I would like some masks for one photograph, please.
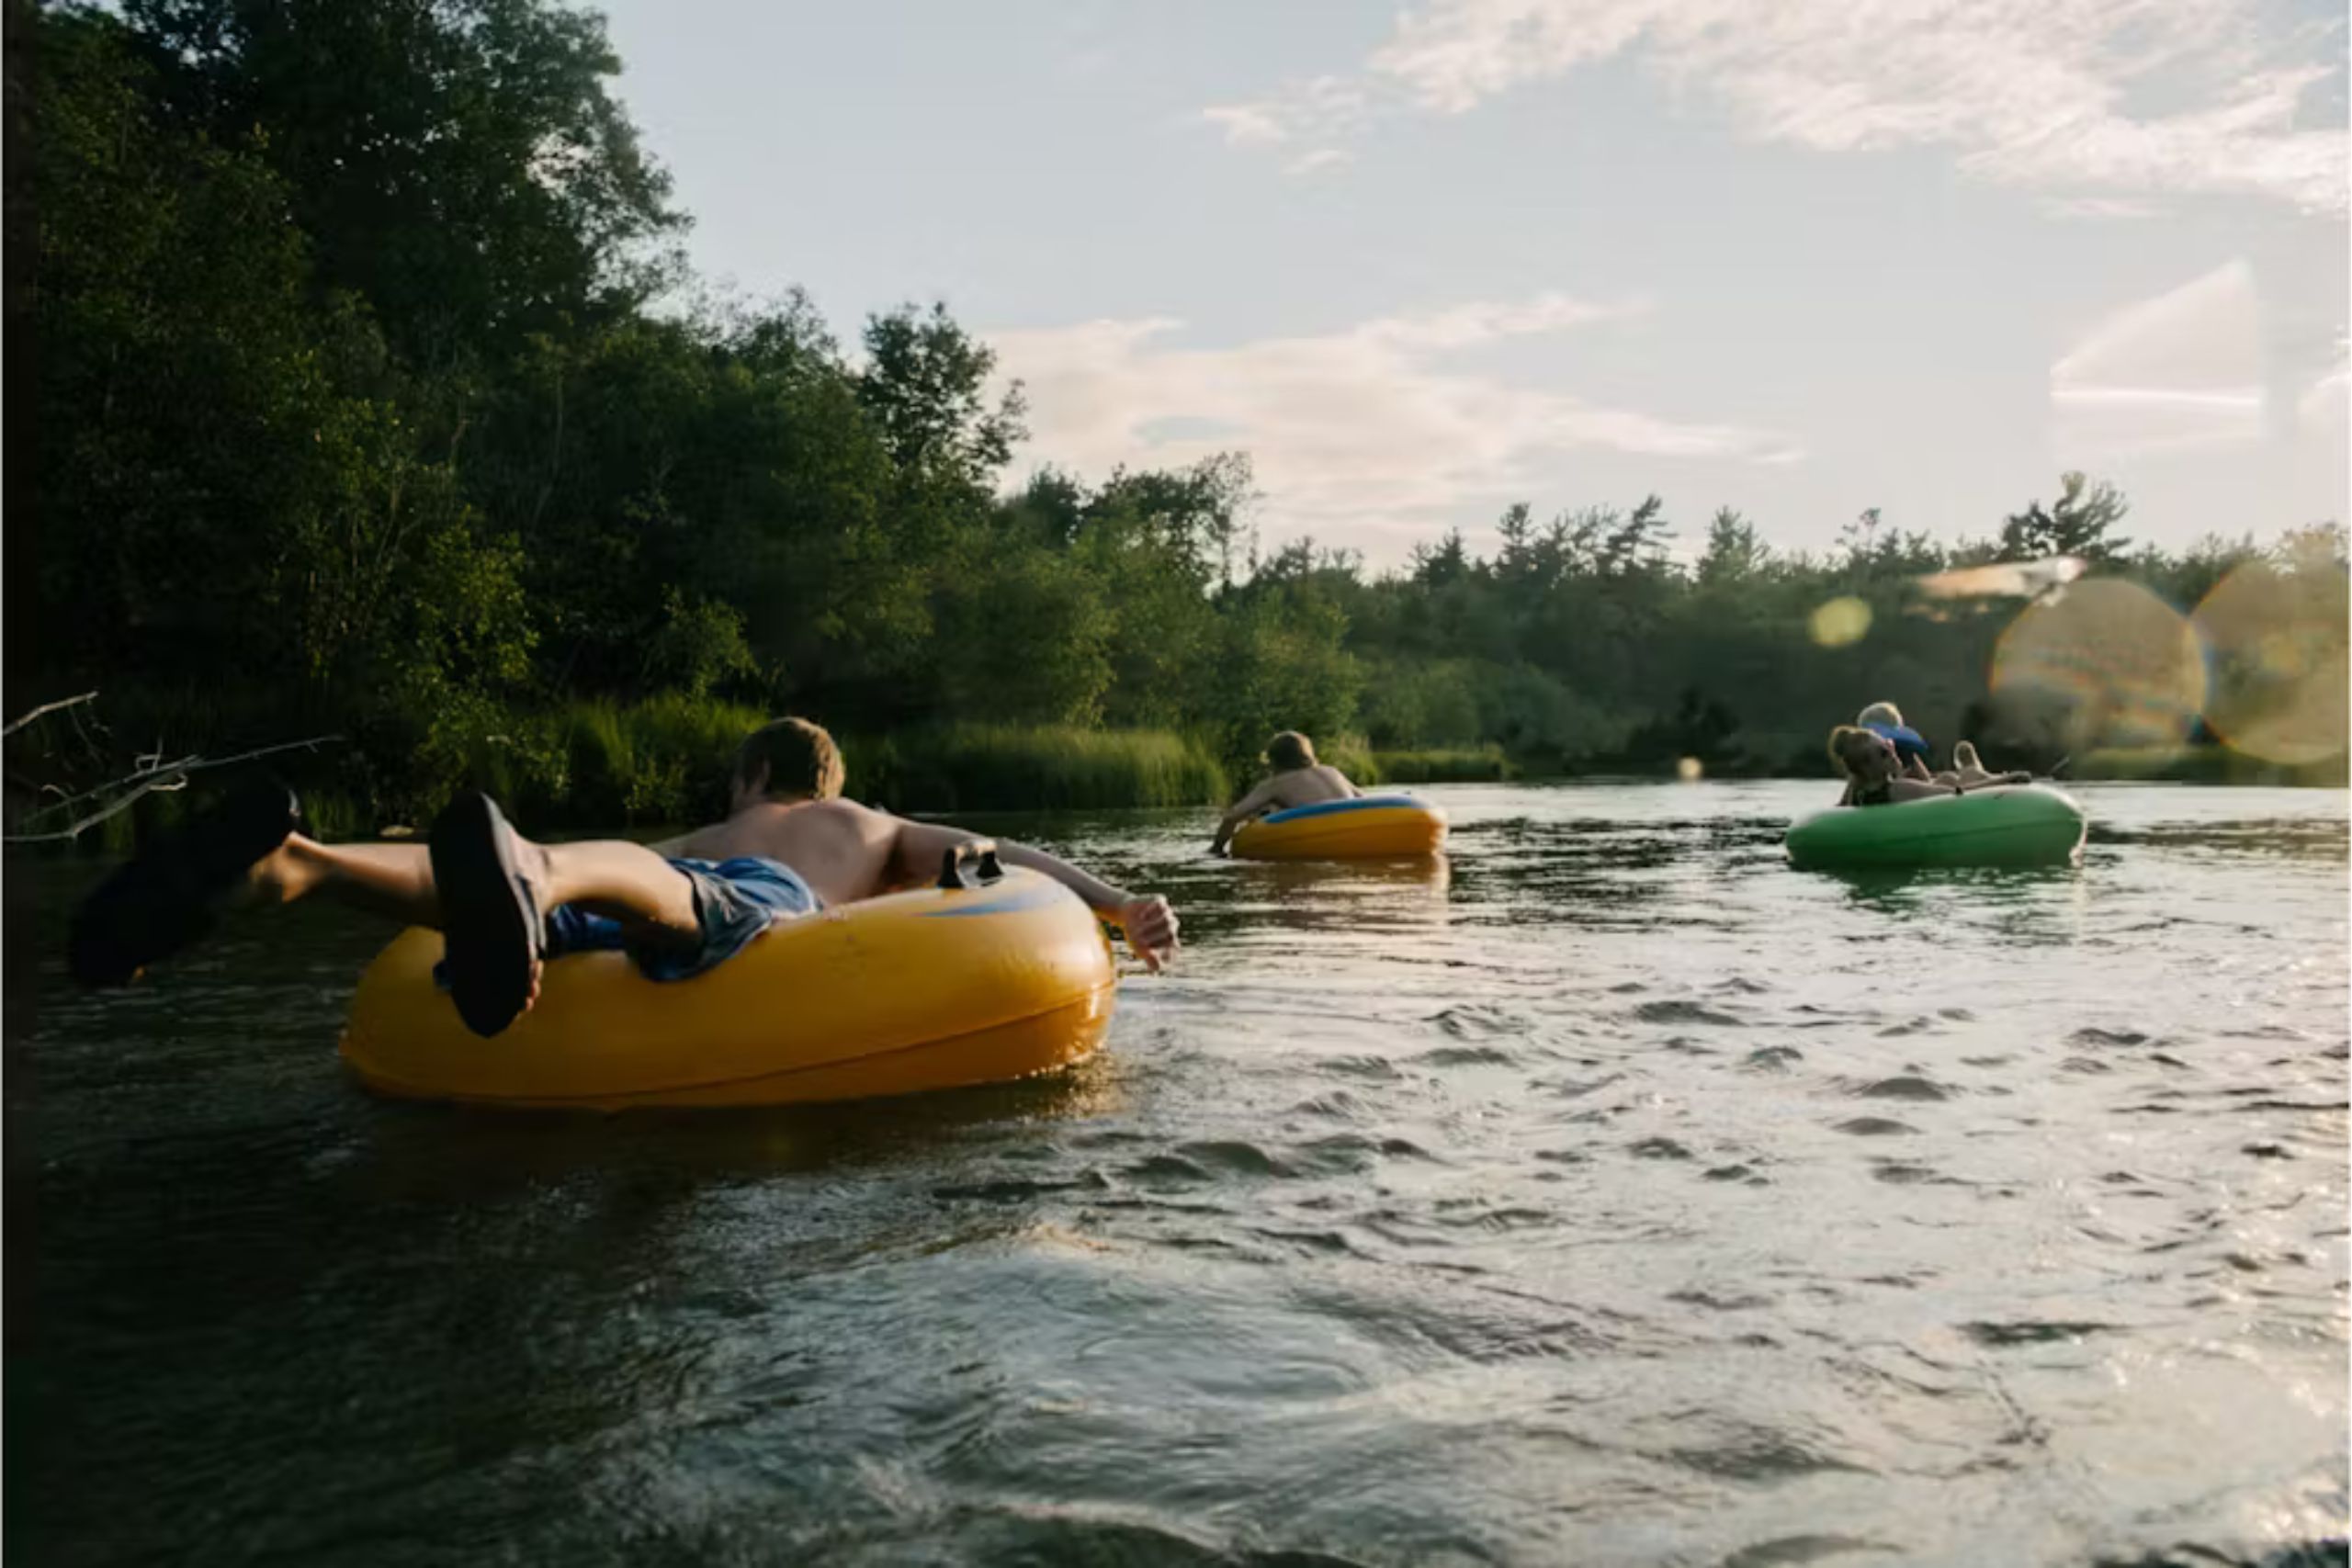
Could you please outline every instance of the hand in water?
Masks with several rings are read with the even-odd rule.
[[[1119,906],[1116,917],[1130,947],[1143,959],[1150,970],[1157,973],[1172,961],[1178,950],[1179,919],[1166,897],[1158,895],[1126,900]]]

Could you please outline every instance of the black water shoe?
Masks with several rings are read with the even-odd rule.
[[[516,863],[516,840],[495,803],[486,794],[461,794],[435,818],[430,832],[430,855],[445,938],[446,972],[452,998],[469,1030],[486,1037],[499,1033],[521,1013],[530,998],[534,964],[541,959],[545,943],[544,927],[536,901]]]
[[[74,978],[87,987],[126,985],[145,966],[190,945],[213,930],[221,898],[243,886],[252,865],[280,846],[300,823],[300,801],[284,784],[272,780],[243,785],[186,824],[149,845],[102,882],[77,908],[69,932],[68,964]]]

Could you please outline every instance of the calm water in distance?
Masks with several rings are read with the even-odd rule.
[[[331,1051],[357,969],[387,933],[358,916],[241,916],[223,940],[121,994],[72,993],[36,924],[92,874],[55,863],[11,866],[6,1557],[38,1564],[1069,1562],[1796,1564],[2339,1562],[2346,1509],[2346,818],[2343,793],[2084,785],[2094,837],[2080,871],[1849,880],[1788,870],[1779,834],[1835,791],[1819,784],[1433,787],[1455,824],[1442,867],[1264,866],[1206,860],[1204,813],[978,819],[1175,897],[1190,946],[1172,976],[1127,975],[1105,1053],[1060,1078],[893,1103],[796,1111],[535,1118],[379,1103],[347,1082]]]

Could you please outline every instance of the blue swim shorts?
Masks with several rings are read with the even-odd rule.
[[[619,921],[569,905],[556,907],[547,918],[548,958],[591,951],[626,951],[648,978],[657,981],[683,980],[699,975],[741,952],[772,923],[812,914],[822,908],[821,902],[799,874],[776,860],[740,856],[720,862],[673,859],[669,863],[691,882],[700,930],[699,938],[677,942],[631,942],[628,931]]]

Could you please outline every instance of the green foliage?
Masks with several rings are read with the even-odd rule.
[[[1380,782],[1391,784],[1439,783],[1498,782],[1512,776],[1513,771],[1500,746],[1489,745],[1484,747],[1380,751],[1373,754]]]
[[[599,701],[572,702],[552,717],[565,765],[564,787],[537,804],[536,820],[588,828],[610,828],[614,823],[669,825],[706,821],[724,813],[734,750],[744,736],[767,719],[761,710],[673,693],[625,706]]]
[[[2061,495],[2046,511],[2039,501],[2030,502],[2023,511],[2007,517],[2000,535],[1998,559],[2021,560],[2067,554],[2103,563],[2121,557],[2130,548],[2130,540],[2109,536],[2109,531],[2129,511],[2129,503],[2110,483],[2091,484],[2082,471],[2069,471],[2061,477]]]
[[[1378,757],[1361,735],[1346,732],[1325,735],[1316,741],[1318,760],[1338,769],[1361,787],[1369,789],[1387,781]]]
[[[937,615],[938,688],[949,714],[985,716],[1021,725],[1088,725],[1099,720],[1113,672],[1108,649],[1115,621],[1098,579],[1065,553],[1018,544],[978,551],[941,586]]]
[[[744,617],[732,604],[689,594],[673,584],[663,591],[663,619],[646,642],[646,678],[648,685],[672,690],[690,699],[702,699],[722,682],[756,675],[758,667],[744,638]]]
[[[42,92],[35,102],[35,191],[41,286],[33,298],[32,324],[40,340],[35,460],[42,600],[75,610],[55,618],[48,655],[60,664],[161,675],[225,658],[245,670],[310,663],[284,625],[256,610],[283,587],[279,572],[325,498],[346,495],[366,479],[345,471],[348,442],[327,437],[366,419],[336,395],[327,367],[368,333],[363,311],[312,301],[303,235],[288,222],[286,187],[258,161],[173,130],[155,100],[157,76],[116,22],[68,12],[41,20]]]
[[[984,485],[1006,461],[1025,432],[1021,423],[1024,405],[1017,384],[989,408],[986,395],[994,353],[964,332],[937,304],[927,314],[910,305],[869,319],[864,337],[869,363],[856,379],[857,394],[899,471],[911,479]]]
[[[959,724],[912,729],[883,737],[852,739],[844,745],[852,795],[896,808],[936,811],[1203,806],[1220,804],[1227,795],[1227,776],[1210,748],[1196,739],[1163,731]]]
[[[1391,749],[1419,745],[1442,748],[1472,744],[1487,734],[1493,702],[1495,667],[1483,661],[1459,659],[1442,659],[1426,661],[1383,660],[1374,667],[1366,681],[1362,705],[1364,723],[1374,745]]]
[[[1753,581],[1771,568],[1771,553],[1753,524],[1729,506],[1720,508],[1711,521],[1707,547],[1695,570],[1696,585],[1702,589],[1732,588]]]
[[[223,147],[250,147],[285,184],[296,225],[314,243],[325,285],[366,297],[401,350],[423,365],[509,346],[524,333],[611,314],[641,297],[660,270],[632,264],[631,246],[680,226],[664,205],[669,181],[638,149],[635,130],[605,85],[620,69],[598,15],[534,0],[372,0],[368,5],[256,5],[245,0],[126,0],[123,8],[147,57],[167,65],[156,85],[173,116]]]
[[[1159,547],[1185,583],[1231,585],[1237,553],[1244,542],[1244,514],[1255,498],[1253,468],[1245,453],[1221,453],[1176,470],[1116,470],[1086,509],[1081,526],[1089,532],[1119,527]]]
[[[1217,626],[1216,662],[1202,694],[1222,760],[1232,766],[1256,756],[1269,736],[1285,728],[1329,736],[1351,721],[1362,680],[1360,662],[1344,648],[1345,614],[1309,581],[1262,578],[1234,594]]]
[[[2121,780],[2229,784],[2294,785],[2342,789],[2352,780],[2345,752],[2314,763],[2290,764],[2268,761],[2217,745],[2148,750],[2095,749],[2084,753],[2069,770],[2069,776],[2085,781]]]
[[[872,317],[852,362],[806,297],[649,311],[682,219],[608,88],[617,67],[598,17],[547,0],[394,0],[351,6],[128,0],[33,11],[32,189],[11,189],[11,235],[36,245],[39,289],[11,294],[9,326],[34,333],[31,563],[45,616],[10,680],[34,700],[98,685],[113,729],[29,760],[71,778],[149,744],[215,753],[332,731],[350,745],[288,767],[347,826],[419,822],[468,782],[493,788],[536,821],[584,828],[685,820],[718,808],[735,741],[771,713],[802,712],[855,736],[854,785],[910,808],[1211,802],[1256,772],[1268,736],[1295,728],[1363,781],[1660,765],[1694,755],[1712,774],[1822,768],[1826,728],[1883,697],[1939,740],[1983,719],[1992,650],[2010,609],[1919,604],[1912,582],[1950,564],[2073,552],[2189,607],[2257,548],[2217,540],[2174,557],[2114,537],[2123,498],[2078,474],[2005,523],[1997,542],[1948,547],[1864,512],[1826,559],[1774,552],[1747,517],[1719,509],[1686,567],[1665,502],[1502,513],[1488,554],[1456,528],[1385,577],[1305,541],[1259,557],[1250,462],[1238,452],[1088,481],[1048,468],[1001,496],[1024,412],[987,347],[935,305]],[[1869,607],[1868,636],[1843,647],[1813,640],[1813,612],[1839,597]],[[2290,545],[2296,559],[2343,571],[2344,535],[2322,528]]]

